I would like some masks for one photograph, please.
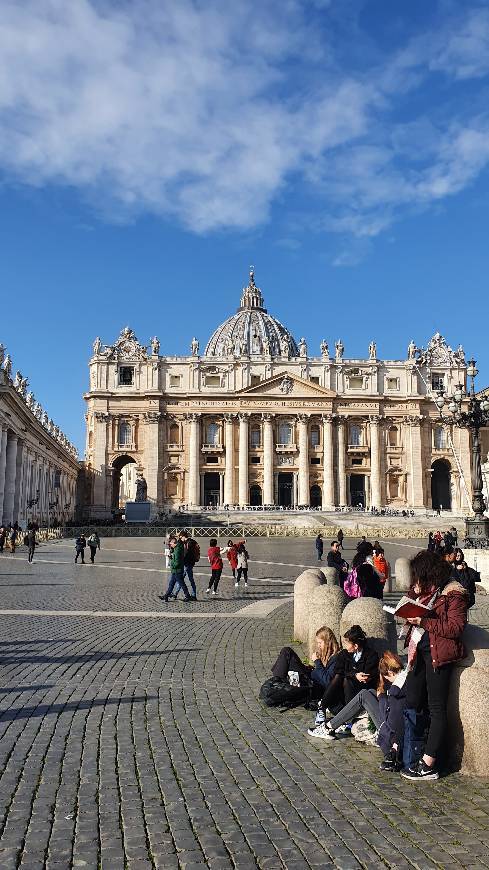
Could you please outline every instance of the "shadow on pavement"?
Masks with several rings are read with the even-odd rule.
[[[43,717],[50,714],[56,714],[68,711],[87,710],[97,707],[109,705],[142,702],[146,700],[157,700],[157,696],[136,696],[129,698],[124,698],[88,699],[83,701],[55,704],[44,704],[28,707],[12,708],[0,714],[0,721],[7,721],[16,719],[33,718]]]

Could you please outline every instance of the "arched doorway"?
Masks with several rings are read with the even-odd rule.
[[[258,484],[254,484],[250,486],[250,502],[249,502],[251,506],[262,506],[262,492],[261,488]]]
[[[316,485],[311,486],[310,491],[310,506],[314,508],[319,508],[322,504],[322,495],[320,486],[316,484]]]
[[[432,463],[431,484],[431,492],[432,506],[434,510],[451,510],[451,471],[449,463],[444,459],[437,459]]]
[[[112,492],[111,507],[113,511],[118,511],[124,505],[121,505],[121,480],[122,470],[129,464],[135,464],[135,460],[131,457],[127,455],[123,455],[116,458],[112,464]],[[124,501],[128,499],[125,498]]]
[[[285,508],[290,508],[293,503],[293,474],[280,472],[278,475],[277,487],[278,491],[278,504]]]

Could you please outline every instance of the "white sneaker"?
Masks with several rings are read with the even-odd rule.
[[[326,724],[321,724],[316,727],[308,729],[308,735],[314,737],[330,741],[334,741],[336,738],[334,732],[327,728]]]
[[[317,727],[322,724],[325,724],[325,715],[322,709],[320,701],[318,704],[318,708],[315,719],[315,727]]]
[[[244,584],[245,589],[246,588],[248,588],[248,584],[246,581]]]
[[[239,587],[239,583],[237,582],[236,581],[234,585],[236,587],[234,588],[238,588]]]
[[[213,596],[217,595],[217,594],[216,590],[213,590],[212,593]]]
[[[209,594],[211,591],[211,589],[209,588],[206,589],[206,594]]]

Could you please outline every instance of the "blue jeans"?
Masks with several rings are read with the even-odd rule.
[[[174,587],[177,587],[178,590],[183,589],[185,598],[189,598],[188,590],[183,577],[183,570],[178,570],[171,573],[167,590],[166,595],[170,596],[173,592]]]
[[[183,577],[187,576],[192,590],[192,594],[196,597],[196,586],[193,575],[193,566],[187,565],[184,566]],[[174,593],[176,597],[179,592],[183,587],[180,579],[175,585]]]

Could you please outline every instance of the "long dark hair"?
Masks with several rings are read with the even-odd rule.
[[[358,625],[354,625],[344,633],[343,637],[351,643],[356,644],[361,648],[365,646],[367,639],[366,635],[362,628]]]
[[[421,550],[410,560],[411,580],[410,595],[427,595],[433,589],[441,589],[449,580],[451,572],[451,564],[445,560],[437,553],[427,550]],[[417,592],[413,591],[415,586],[420,590]]]

